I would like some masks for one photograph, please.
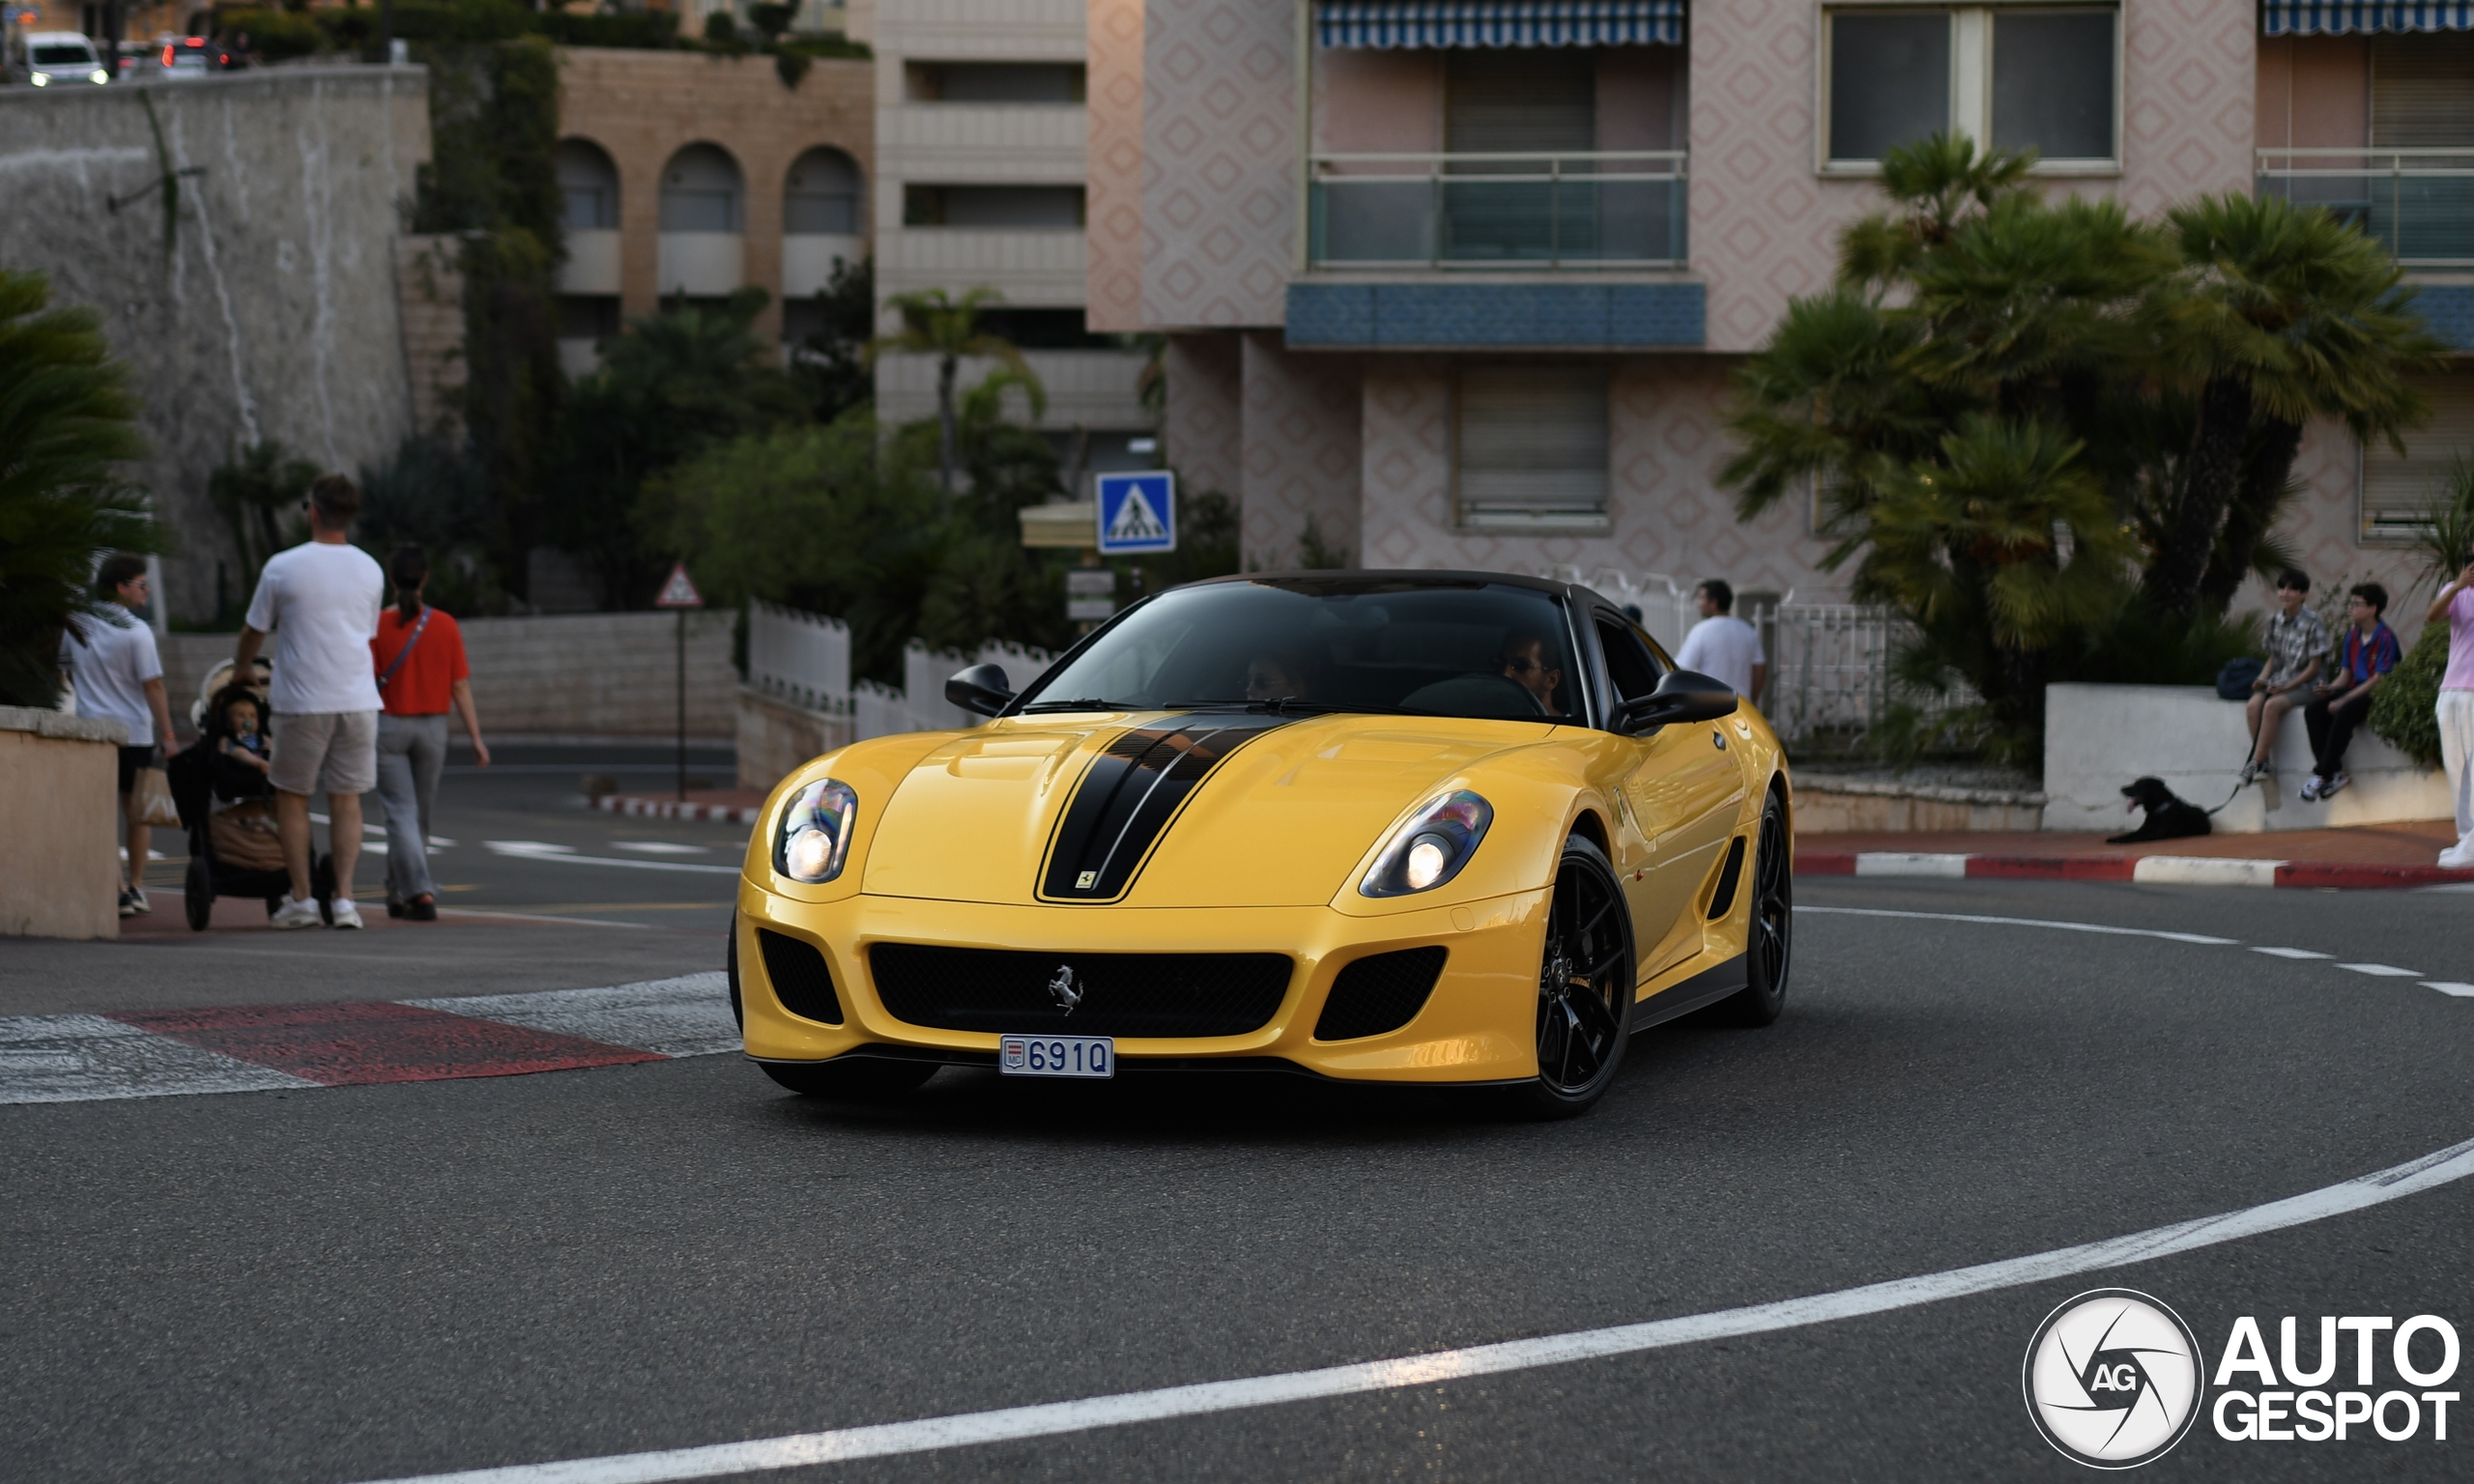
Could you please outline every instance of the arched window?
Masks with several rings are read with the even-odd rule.
[[[571,138],[559,142],[554,153],[556,175],[562,197],[562,226],[569,231],[616,230],[619,224],[619,180],[610,155],[591,141]]]
[[[728,153],[707,143],[687,146],[673,156],[662,174],[659,227],[663,233],[738,233],[744,230],[744,181],[738,165]]]
[[[852,235],[860,232],[862,183],[860,171],[850,157],[839,149],[820,147],[807,150],[791,168],[786,188],[784,221],[786,235]]]

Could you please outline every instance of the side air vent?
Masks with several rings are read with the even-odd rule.
[[[759,929],[757,935],[767,978],[779,1002],[794,1016],[839,1026],[844,1018],[826,960],[812,944],[765,929]]]
[[[1731,909],[1738,888],[1746,850],[1746,839],[1739,835],[1733,840],[1719,874],[1719,878],[1707,914],[1709,919],[1714,921],[1725,917]]]
[[[1337,977],[1312,1034],[1317,1042],[1338,1042],[1386,1034],[1408,1024],[1423,1009],[1446,961],[1449,951],[1440,945],[1369,956],[1345,965]]]

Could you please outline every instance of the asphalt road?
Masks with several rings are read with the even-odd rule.
[[[2468,896],[1810,879],[1806,907],[2056,920],[2223,937],[2219,945],[1942,918],[1803,912],[1788,1014],[1761,1032],[1675,1026],[1644,1035],[1606,1102],[1574,1124],[1516,1125],[1474,1099],[1354,1092],[1276,1076],[1028,1086],[949,1070],[905,1105],[870,1110],[798,1100],[727,1055],[486,1080],[1,1107],[0,1475],[32,1479],[351,1481],[715,1443],[1298,1370],[1724,1309],[2029,1254],[2298,1195],[2474,1138],[2474,1002],[2422,986],[2474,978]],[[2190,1321],[2211,1368],[2235,1318],[2294,1316],[2442,1314],[2474,1345],[2474,1180],[2160,1261],[1756,1335],[1429,1385],[791,1470],[784,1478],[1949,1478],[2085,1476],[2034,1432],[2020,1397],[2020,1360],[2039,1320],[2073,1293],[2116,1284],[2155,1295]],[[481,919],[360,934],[221,933],[73,949],[0,944],[0,1015],[144,1003],[145,995],[367,998],[425,960],[486,988],[581,986],[713,966],[721,919],[667,903],[722,900],[728,879],[466,851],[468,838],[534,841],[621,859],[626,840],[709,845],[726,861],[729,831],[583,814],[561,774],[451,779],[446,874],[489,910],[660,926],[601,928]],[[2451,1477],[2474,1474],[2461,1407],[2447,1441],[2225,1442],[2204,1420],[2144,1477]],[[367,956],[328,977],[303,951]]]

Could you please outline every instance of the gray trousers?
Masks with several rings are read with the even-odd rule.
[[[388,835],[387,895],[389,901],[407,901],[425,894],[435,896],[436,890],[426,860],[434,800],[446,755],[448,713],[406,717],[381,713],[377,745],[377,788]]]

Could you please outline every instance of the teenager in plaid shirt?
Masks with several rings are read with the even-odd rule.
[[[2304,802],[2328,798],[2351,782],[2341,765],[2352,732],[2369,716],[2374,685],[2399,663],[2402,648],[2394,632],[2382,620],[2389,594],[2378,583],[2364,583],[2351,587],[2347,606],[2350,622],[2338,649],[2336,671],[2329,680],[2315,687],[2316,698],[2306,705],[2304,715],[2315,756],[2316,772],[2301,787]]]
[[[2264,776],[2273,778],[2272,755],[2276,733],[2284,714],[2309,698],[2309,689],[2322,670],[2331,640],[2322,620],[2306,605],[2311,580],[2299,570],[2287,570],[2279,577],[2276,594],[2280,611],[2270,617],[2265,630],[2266,665],[2255,682],[2246,711],[2255,744],[2252,756],[2242,769],[2239,783],[2245,785]]]

